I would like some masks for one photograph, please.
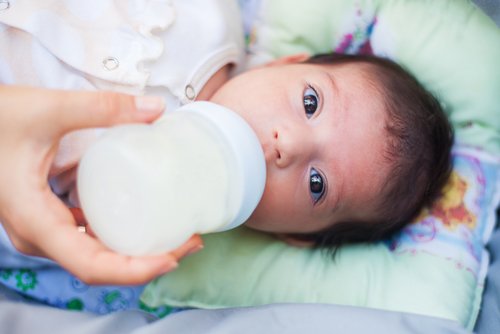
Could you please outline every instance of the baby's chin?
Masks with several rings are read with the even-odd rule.
[[[269,231],[269,228],[262,229],[258,224],[255,225],[251,223],[247,224],[246,222],[244,225],[249,228],[255,231],[262,232],[273,236],[277,239],[284,242],[289,245],[294,247],[305,248],[310,248],[314,246],[314,243],[311,241],[307,241],[298,239],[289,234],[281,232]]]
[[[269,233],[275,233],[271,226],[267,225],[264,220],[260,219],[257,218],[252,215],[243,225],[253,230]]]
[[[269,219],[260,218],[257,216],[252,215],[244,224],[246,227],[256,231],[273,234],[286,233],[286,231],[283,231],[282,225],[273,224]]]
[[[259,224],[256,224],[252,218],[248,219],[243,225],[251,229],[260,231]]]

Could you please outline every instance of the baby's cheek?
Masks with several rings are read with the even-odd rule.
[[[276,222],[277,218],[276,216],[279,215],[280,210],[277,208],[263,197],[263,198],[248,220],[245,223],[246,226],[254,229],[266,232],[272,232],[276,231],[277,226]]]

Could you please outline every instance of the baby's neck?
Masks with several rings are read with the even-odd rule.
[[[229,80],[229,74],[230,66],[231,65],[227,64],[216,72],[207,82],[196,98],[196,100],[209,100],[212,96],[223,84]]]

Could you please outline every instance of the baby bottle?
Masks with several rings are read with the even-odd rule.
[[[229,109],[210,102],[192,102],[172,112],[168,112],[152,124],[134,124],[117,126],[109,129],[85,152],[78,169],[77,182],[80,201],[83,212],[90,226],[98,238],[110,249],[126,255],[146,255],[157,254],[175,249],[188,240],[191,235],[228,230],[244,223],[255,209],[263,193],[266,175],[265,160],[261,145],[255,133],[241,117]]]

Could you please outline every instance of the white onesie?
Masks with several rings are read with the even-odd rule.
[[[213,74],[228,63],[241,64],[244,49],[243,26],[237,0],[131,0],[126,1],[110,0],[35,0],[10,0],[0,10],[0,84],[18,84],[63,89],[83,89],[87,90],[104,89],[139,95],[159,95],[165,97],[169,111],[193,100]],[[62,142],[55,163],[56,170],[64,170],[67,166],[75,164],[88,144],[99,134],[95,131],[84,130],[66,136]]]

